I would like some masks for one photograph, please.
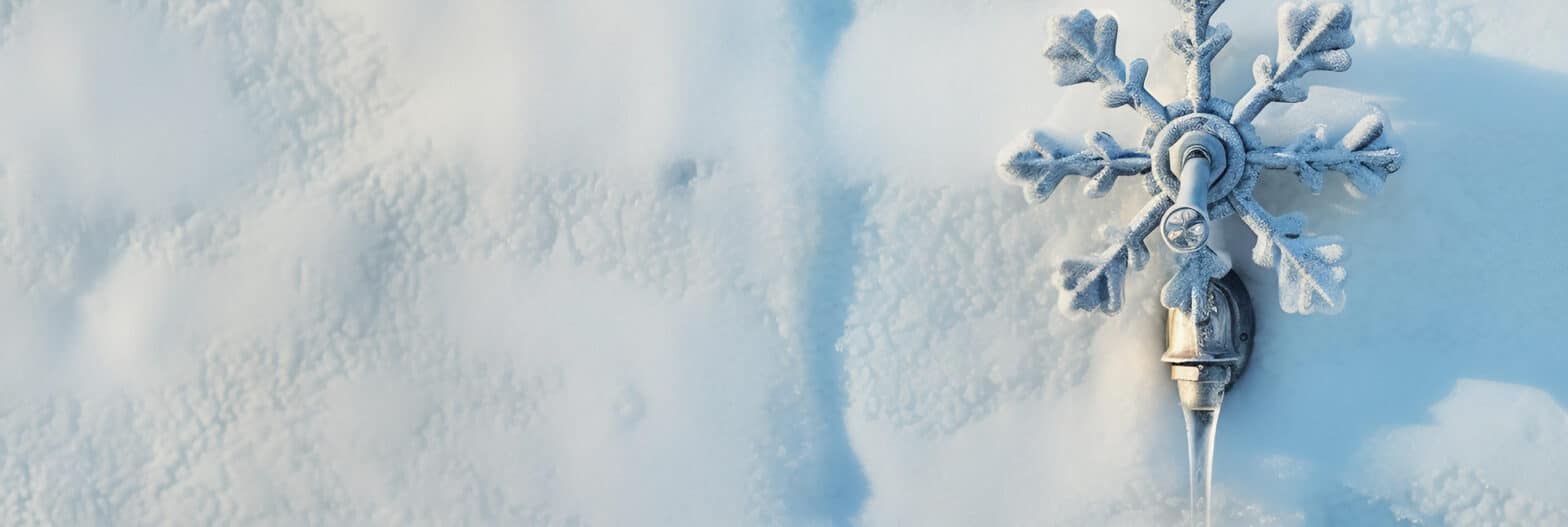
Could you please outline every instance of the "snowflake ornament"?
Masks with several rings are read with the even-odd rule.
[[[1211,96],[1211,62],[1233,35],[1226,25],[1210,26],[1210,19],[1224,0],[1171,0],[1184,16],[1184,26],[1169,33],[1168,45],[1187,65],[1186,98],[1166,106],[1144,88],[1148,65],[1142,58],[1125,63],[1116,53],[1117,20],[1110,16],[1097,18],[1088,11],[1051,19],[1045,56],[1052,62],[1058,85],[1097,83],[1106,107],[1130,106],[1150,123],[1138,147],[1123,146],[1105,132],[1090,133],[1087,148],[1077,152],[1039,131],[1030,131],[999,155],[999,173],[1004,180],[1022,187],[1031,204],[1046,200],[1067,175],[1087,177],[1084,193],[1091,198],[1104,197],[1123,176],[1139,176],[1152,197],[1125,229],[1113,229],[1112,245],[1093,257],[1065,260],[1056,276],[1063,310],[1115,314],[1121,307],[1127,270],[1141,270],[1151,257],[1144,238],[1159,228],[1176,253],[1180,269],[1161,290],[1162,304],[1189,314],[1209,312],[1208,280],[1228,273],[1230,264],[1206,245],[1209,224],[1236,214],[1257,235],[1252,260],[1277,271],[1281,307],[1286,313],[1336,313],[1344,303],[1345,249],[1336,238],[1305,235],[1305,218],[1298,214],[1272,215],[1253,196],[1263,169],[1290,170],[1315,195],[1322,189],[1325,171],[1345,174],[1350,192],[1357,197],[1374,196],[1401,163],[1400,153],[1386,143],[1387,118],[1375,108],[1341,139],[1332,142],[1321,124],[1287,146],[1264,146],[1251,123],[1269,103],[1299,103],[1308,97],[1300,78],[1312,71],[1344,72],[1351,66],[1351,9],[1339,3],[1288,3],[1279,8],[1279,43],[1276,57],[1260,56],[1253,66],[1254,86],[1235,103]],[[1220,152],[1207,193],[1206,221],[1193,209],[1172,210],[1178,197],[1180,168],[1172,168],[1172,147],[1195,131],[1216,139]]]

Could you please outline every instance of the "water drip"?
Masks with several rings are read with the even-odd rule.
[[[1212,526],[1211,513],[1212,473],[1213,457],[1219,409],[1191,409],[1184,408],[1183,413],[1186,421],[1189,465],[1189,516],[1196,525]]]

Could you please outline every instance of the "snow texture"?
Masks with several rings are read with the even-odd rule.
[[[1081,133],[1087,124],[1132,139],[1147,125],[1140,112],[1104,112],[1099,92],[1057,88],[1038,57],[1042,19],[1088,6],[1121,16],[1123,49],[1163,47],[1181,14],[1160,0],[1059,0],[809,2],[697,0],[523,1],[0,0],[0,494],[0,525],[911,525],[1174,525],[1186,501],[1184,429],[1162,353],[1161,278],[1145,271],[1125,278],[1120,317],[1065,318],[1052,277],[1058,263],[1143,211],[1149,195],[1125,178],[1102,198],[1031,207],[992,178],[996,148],[1029,126]],[[1263,141],[1287,146],[1321,122],[1332,146],[1379,103],[1417,178],[1390,178],[1375,201],[1350,200],[1346,187],[1326,183],[1318,200],[1286,169],[1265,169],[1255,190],[1271,210],[1299,210],[1356,245],[1355,279],[1342,317],[1296,317],[1260,309],[1257,354],[1226,404],[1216,460],[1216,520],[1227,526],[1562,525],[1567,355],[1561,345],[1564,180],[1556,156],[1475,154],[1557,151],[1568,81],[1567,6],[1553,1],[1365,0],[1354,2],[1358,65],[1297,105],[1270,105],[1255,118]],[[1213,17],[1233,29],[1232,48],[1274,49],[1273,2],[1230,2]],[[1164,53],[1150,58],[1145,90],[1175,106],[1185,97],[1185,60]],[[1251,63],[1223,53],[1211,65],[1216,87],[1246,85]],[[1236,264],[1261,305],[1276,302],[1273,270]],[[1240,221],[1216,231],[1219,257],[1254,248]],[[1147,268],[1173,265],[1168,251],[1151,251]]]
[[[1142,174],[1152,198],[1128,234],[1145,236],[1154,229],[1140,229],[1148,211],[1171,205],[1178,187],[1167,168],[1169,143],[1180,131],[1203,130],[1225,141],[1232,163],[1213,187],[1209,215],[1214,222],[1237,212],[1258,239],[1253,261],[1277,270],[1281,309],[1290,314],[1338,313],[1344,305],[1344,247],[1330,237],[1304,237],[1305,219],[1301,214],[1272,217],[1253,195],[1262,169],[1293,170],[1314,195],[1322,191],[1324,170],[1344,173],[1358,198],[1376,194],[1401,162],[1400,153],[1385,140],[1386,117],[1376,108],[1337,143],[1328,142],[1323,124],[1286,147],[1261,147],[1251,123],[1271,103],[1297,103],[1308,98],[1301,78],[1311,71],[1347,71],[1352,63],[1346,49],[1353,44],[1350,7],[1336,3],[1286,3],[1278,9],[1279,43],[1276,57],[1260,56],[1253,67],[1254,85],[1235,105],[1211,95],[1213,61],[1233,36],[1227,25],[1209,25],[1222,0],[1173,0],[1185,24],[1169,34],[1169,48],[1187,64],[1187,100],[1178,105],[1162,106],[1144,87],[1149,68],[1142,58],[1126,64],[1116,54],[1118,23],[1110,16],[1097,18],[1087,10],[1050,19],[1045,56],[1051,61],[1059,86],[1093,82],[1102,86],[1105,107],[1133,106],[1149,121],[1142,149],[1123,149],[1105,132],[1089,135],[1090,148],[1074,154],[1038,130],[1027,132],[1025,140],[1003,149],[998,162],[1001,178],[1024,189],[1031,204],[1044,201],[1066,175],[1093,175],[1084,193],[1091,198],[1105,197],[1117,177]],[[1141,238],[1123,240],[1090,260],[1064,261],[1056,283],[1071,299],[1061,304],[1064,309],[1117,313],[1124,302],[1122,294],[1127,268],[1140,269],[1147,258],[1131,247],[1141,247]],[[1206,248],[1198,254],[1178,258],[1181,267],[1161,292],[1162,305],[1189,313],[1204,306],[1208,285],[1205,276],[1221,277],[1230,267]],[[1231,127],[1177,118],[1207,114],[1230,120]]]
[[[1366,443],[1356,458],[1364,467],[1353,474],[1349,484],[1369,496],[1387,501],[1396,518],[1410,523],[1440,525],[1479,525],[1503,523],[1519,525],[1560,525],[1568,521],[1568,491],[1556,483],[1562,476],[1547,467],[1562,467],[1568,456],[1558,447],[1568,442],[1568,412],[1540,390],[1483,381],[1460,381],[1450,394],[1431,408],[1432,424],[1399,427],[1377,434]],[[1516,452],[1503,452],[1499,438],[1526,438],[1524,442],[1507,445]]]

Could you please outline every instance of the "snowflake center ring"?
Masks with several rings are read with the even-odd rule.
[[[1225,162],[1223,172],[1215,175],[1208,189],[1208,203],[1210,216],[1217,218],[1229,215],[1223,210],[1216,210],[1217,205],[1225,202],[1237,187],[1246,169],[1246,147],[1241,135],[1227,119],[1217,115],[1206,113],[1189,113],[1174,119],[1147,140],[1146,148],[1151,156],[1151,169],[1160,191],[1171,196],[1177,196],[1181,182],[1177,171],[1182,159],[1175,159],[1174,167],[1172,148],[1189,132],[1201,132],[1218,139],[1224,148]]]

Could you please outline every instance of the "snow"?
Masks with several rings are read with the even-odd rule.
[[[1042,52],[1045,17],[1085,8],[1118,15],[1126,55],[1150,57],[1150,92],[1168,102],[1182,94],[1182,61],[1163,50],[1178,13],[1166,1],[833,1],[331,2],[283,7],[272,1],[0,1],[0,367],[0,524],[1173,525],[1187,497],[1182,422],[1159,356],[1163,313],[1155,294],[1174,264],[1164,250],[1129,280],[1121,314],[1073,319],[1059,313],[1050,274],[1064,259],[1096,247],[1099,226],[1137,211],[1141,189],[1120,187],[1099,201],[1083,200],[1073,179],[1051,202],[1032,207],[993,176],[995,151],[1030,126],[1069,138],[1091,128],[1135,138],[1138,115],[1101,109],[1095,92],[1055,87]],[[1259,194],[1270,211],[1301,211],[1348,244],[1345,310],[1336,316],[1300,317],[1260,308],[1257,356],[1225,407],[1218,437],[1215,516],[1227,525],[1546,525],[1564,523],[1568,385],[1554,309],[1568,292],[1564,281],[1557,124],[1568,118],[1564,7],[1547,1],[1356,0],[1352,70],[1315,79],[1309,102],[1268,108],[1257,120],[1265,141],[1282,145],[1320,121],[1339,137],[1374,103],[1384,107],[1406,162],[1374,200],[1357,200],[1335,183],[1313,197],[1292,176],[1264,178]],[[1216,96],[1234,97],[1249,86],[1251,60],[1274,49],[1274,2],[1235,2],[1216,14],[1236,35],[1214,66]],[[1263,307],[1278,304],[1272,273],[1246,262],[1251,240],[1234,221],[1217,235]]]
[[[1351,486],[1370,496],[1388,501],[1398,518],[1425,523],[1452,524],[1484,524],[1506,519],[1510,524],[1551,525],[1568,521],[1568,497],[1555,470],[1566,462],[1559,446],[1568,440],[1568,415],[1544,390],[1488,381],[1461,380],[1451,393],[1431,408],[1433,424],[1397,427],[1368,438],[1357,458],[1364,467],[1352,473]]]

